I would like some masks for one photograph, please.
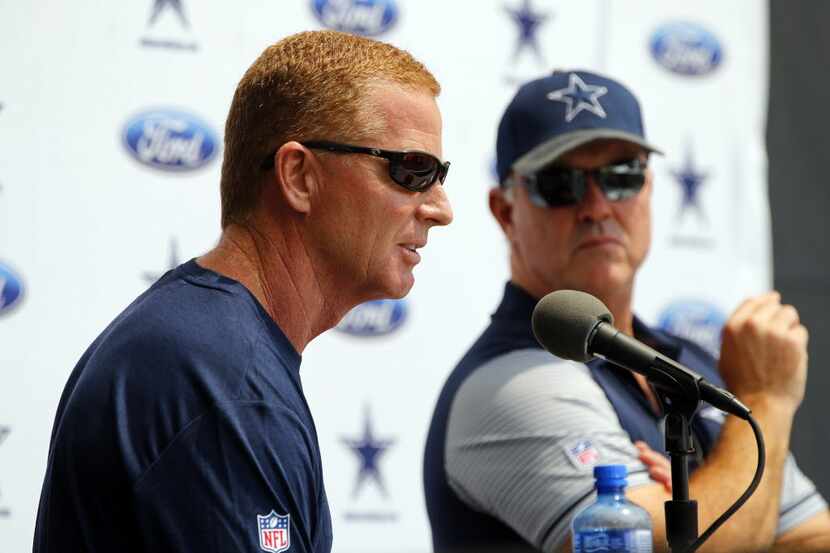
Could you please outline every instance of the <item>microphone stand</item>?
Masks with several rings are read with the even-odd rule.
[[[695,452],[691,429],[691,420],[697,410],[700,400],[700,393],[697,382],[689,382],[685,387],[677,380],[671,379],[671,382],[656,382],[650,379],[666,413],[665,426],[665,447],[670,457],[672,488],[672,500],[665,502],[666,535],[670,551],[677,553],[684,551],[695,542],[698,536],[698,518],[697,501],[689,499],[689,474],[688,457]],[[659,358],[654,364],[659,364]]]

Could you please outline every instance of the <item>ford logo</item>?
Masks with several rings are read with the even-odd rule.
[[[708,74],[716,70],[722,61],[723,55],[721,46],[716,36],[700,25],[684,22],[675,22],[661,26],[653,33],[650,44],[650,48],[653,58],[664,68],[675,73],[688,76],[699,76]]]
[[[0,316],[12,309],[23,297],[23,287],[21,279],[7,266],[0,262]]]
[[[702,301],[679,301],[671,304],[665,308],[659,318],[658,326],[662,330],[697,343],[715,357],[719,356],[721,341],[721,331],[726,321],[726,317],[720,309],[713,305]]]
[[[397,6],[394,0],[312,0],[312,8],[319,21],[325,26],[332,29],[367,36],[377,36],[389,30],[396,22],[399,14]]]
[[[377,300],[364,303],[353,308],[340,322],[336,327],[338,331],[357,336],[377,336],[389,334],[401,326],[405,321],[408,309],[405,300]]]
[[[192,115],[184,112],[166,109],[159,109],[138,114],[127,122],[123,135],[123,141],[126,148],[133,157],[141,163],[165,171],[187,171],[197,169],[207,164],[215,157],[218,147],[218,138],[214,131],[204,122]]]

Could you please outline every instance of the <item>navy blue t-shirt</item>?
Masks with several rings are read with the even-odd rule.
[[[94,341],[73,370],[58,406],[38,513],[33,548],[35,553],[68,552],[109,553],[116,552],[330,552],[332,536],[330,514],[324,488],[317,434],[299,379],[300,355],[256,300],[240,283],[203,268],[192,259],[163,277],[135,301]]]

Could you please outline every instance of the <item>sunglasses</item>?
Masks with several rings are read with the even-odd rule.
[[[608,200],[613,202],[620,201],[636,196],[642,188],[645,182],[647,163],[639,159],[633,159],[591,170],[584,170],[552,165],[528,176],[514,175],[507,180],[505,185],[523,184],[527,187],[531,202],[540,207],[560,207],[578,204],[585,197],[589,184],[589,177],[592,177]]]
[[[364,154],[388,160],[389,177],[397,184],[408,190],[416,192],[423,192],[427,190],[436,182],[444,183],[451,162],[442,162],[432,154],[420,151],[396,151],[351,145],[328,141],[311,141],[302,143],[306,148],[323,150],[335,153],[356,154]],[[263,161],[262,168],[269,169],[273,167],[275,152]]]

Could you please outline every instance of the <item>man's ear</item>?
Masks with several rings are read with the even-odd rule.
[[[300,213],[308,213],[311,208],[311,200],[317,189],[321,168],[311,151],[298,142],[290,141],[282,145],[275,154],[274,167],[275,178],[274,182],[284,199],[286,205]]]
[[[513,227],[513,213],[514,207],[513,202],[508,196],[507,190],[501,187],[495,187],[490,190],[489,195],[489,206],[492,214],[502,229],[506,236],[510,239],[512,235]]]

